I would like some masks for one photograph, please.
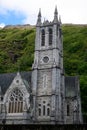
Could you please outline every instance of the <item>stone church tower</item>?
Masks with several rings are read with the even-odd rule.
[[[80,94],[79,81],[78,76],[64,76],[63,59],[63,50],[61,24],[61,20],[58,16],[57,8],[56,6],[54,13],[54,17],[52,23],[47,20],[42,23],[41,18],[41,11],[39,11],[36,27],[35,51],[34,58],[34,62],[32,66],[32,71],[28,72],[21,72],[4,74],[0,74],[0,124],[53,124],[77,124],[82,123],[81,102],[80,98]]]
[[[36,31],[35,48],[35,56],[34,60],[32,76],[33,84],[32,88],[34,99],[35,106],[33,107],[35,108],[34,115],[36,121],[44,122],[49,123],[49,122],[54,123],[54,122],[59,123],[64,123],[64,100],[65,94],[64,96],[65,90],[64,82],[63,63],[63,48],[62,41],[61,22],[59,18],[58,20],[58,15],[57,8],[55,8],[54,17],[53,21],[51,22],[47,21],[41,22],[41,11],[39,11],[36,27]]]

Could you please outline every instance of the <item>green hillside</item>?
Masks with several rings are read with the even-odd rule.
[[[20,71],[27,71],[31,70],[32,63],[33,63],[34,56],[34,52],[35,34],[35,27],[25,28],[11,28],[7,27],[9,28],[0,29],[0,73],[6,73]],[[82,100],[82,106],[83,112],[86,116],[87,110],[87,26],[85,25],[63,25],[62,27],[63,33],[63,37],[64,55],[64,62],[65,74],[68,75],[78,75],[80,79],[81,94]]]
[[[85,25],[63,25],[63,39],[64,43],[63,41],[64,49],[64,60],[65,74],[68,75],[78,75],[80,80],[81,97],[82,99],[82,108],[84,116],[84,120],[87,120],[87,26]]]

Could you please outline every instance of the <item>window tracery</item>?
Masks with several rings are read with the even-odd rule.
[[[40,104],[38,104],[38,115],[41,116],[50,116],[50,104],[46,104],[48,103],[45,101],[44,101]]]
[[[14,89],[11,93],[9,97],[8,111],[8,113],[22,113],[23,111],[23,93],[17,88],[15,89]]]

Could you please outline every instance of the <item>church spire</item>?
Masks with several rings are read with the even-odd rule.
[[[54,23],[57,23],[58,21],[58,15],[57,6],[55,6],[54,18]]]
[[[41,25],[41,9],[39,9],[38,17],[37,21],[37,25]]]

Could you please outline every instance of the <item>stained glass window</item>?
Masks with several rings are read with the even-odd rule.
[[[23,111],[23,95],[21,91],[17,88],[15,89],[11,92],[11,93],[9,97],[9,104],[8,109],[8,113],[22,113]]]

